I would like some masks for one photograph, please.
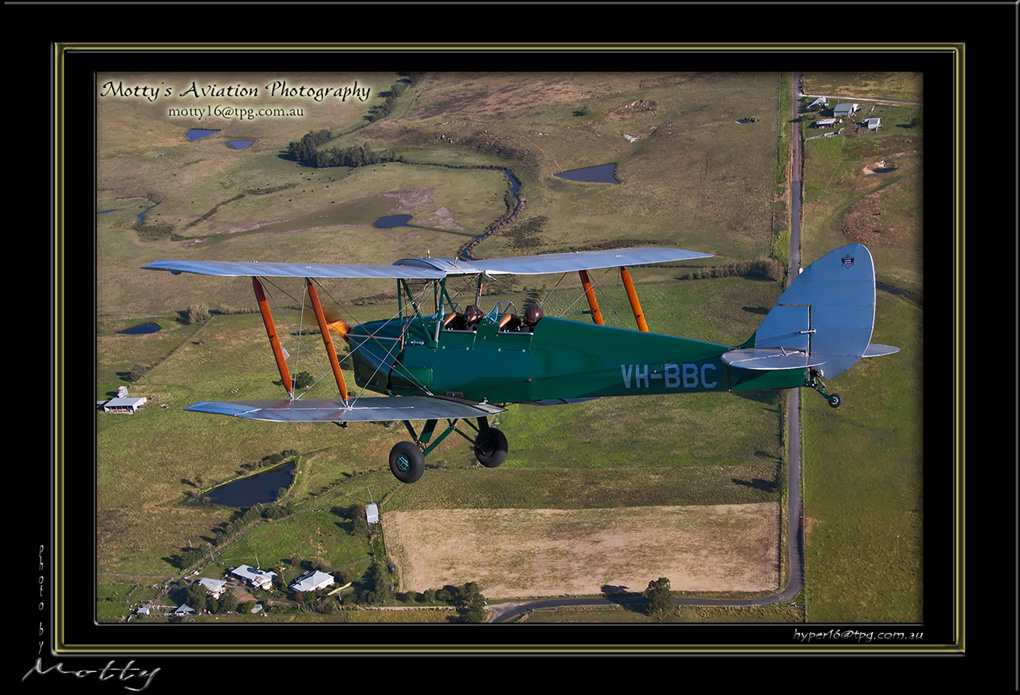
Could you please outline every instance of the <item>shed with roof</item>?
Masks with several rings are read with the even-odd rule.
[[[327,587],[335,583],[335,578],[331,575],[317,570],[313,570],[300,577],[297,581],[290,586],[291,590],[295,592],[313,592]]]

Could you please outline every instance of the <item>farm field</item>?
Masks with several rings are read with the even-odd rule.
[[[432,510],[416,512],[393,512],[387,515],[386,528],[391,555],[399,561],[401,588],[406,591],[476,580],[486,588],[486,597],[497,600],[549,596],[598,595],[608,586],[631,591],[643,590],[651,577],[668,576],[673,586],[696,592],[762,592],[779,589],[779,508],[777,503],[743,505],[699,505],[683,507],[627,507],[624,513],[619,509],[550,510],[546,509]]]
[[[97,558],[100,587],[158,584],[200,570],[210,576],[256,558],[293,579],[311,565],[354,573],[355,587],[369,584],[373,557],[382,552],[395,567],[396,592],[411,592],[474,581],[489,599],[598,594],[606,583],[640,592],[656,576],[670,576],[674,591],[765,593],[779,587],[786,448],[782,397],[770,392],[608,399],[563,407],[514,406],[499,418],[512,455],[498,470],[479,467],[467,441],[453,435],[430,454],[424,480],[404,487],[389,474],[385,453],[406,434],[399,423],[281,425],[183,412],[194,401],[284,397],[248,280],[142,271],[140,267],[159,258],[382,264],[413,255],[454,256],[468,244],[478,258],[658,243],[716,254],[705,261],[633,271],[652,331],[735,345],[747,340],[782,290],[781,282],[760,277],[711,276],[711,268],[767,258],[782,227],[777,179],[780,74],[429,73],[415,80],[389,72],[357,77],[372,93],[366,100],[304,105],[305,117],[235,123],[194,142],[183,134],[200,123],[167,118],[149,104],[100,99],[98,178],[96,392],[101,401],[123,386],[151,402],[134,416],[96,414]],[[839,381],[849,404],[835,414],[806,392],[806,453],[820,457],[821,442],[850,441],[843,455],[863,457],[901,483],[881,511],[907,531],[877,539],[843,530],[839,518],[859,512],[860,498],[835,500],[827,461],[807,478],[810,555],[819,610],[807,619],[913,620],[920,590],[919,429],[896,424],[921,420],[907,393],[920,381],[920,310],[906,299],[882,296],[875,341],[904,347],[897,364],[867,364]],[[919,194],[921,146],[915,131],[807,144],[805,259],[848,241],[864,240],[874,251],[881,282],[921,298]],[[253,462],[288,449],[301,453],[291,483],[278,499],[290,513],[221,541],[236,510],[200,502],[213,487],[251,474]],[[494,279],[483,301],[545,299],[548,314],[587,322],[575,278]],[[834,576],[867,560],[870,542],[894,543],[901,581],[879,611],[848,606],[837,593],[877,595],[884,575],[847,589]],[[332,132],[327,147],[393,151],[400,160],[357,167],[313,168],[287,158],[287,145],[323,128]],[[328,287],[328,300],[355,322],[393,315],[397,296],[391,282],[343,281]],[[373,501],[381,505],[381,540],[357,539],[339,510]],[[632,329],[633,318],[618,279],[606,276],[599,297],[609,324]],[[616,184],[568,182],[558,172],[614,162]],[[300,286],[281,283],[285,336],[300,329]],[[116,75],[127,82],[190,82],[181,75]],[[222,75],[217,83],[270,84],[274,76]],[[162,326],[158,333],[130,336],[118,332],[149,320]],[[192,547],[206,548],[210,561],[184,566],[181,556]],[[376,219],[410,214],[408,226],[376,228]],[[514,208],[506,170],[521,182],[522,206]],[[882,106],[886,118],[909,122],[913,110]],[[895,162],[895,174],[866,174],[877,161]],[[300,371],[324,360],[292,350]],[[325,379],[309,389],[307,397],[333,397]],[[330,78],[308,73],[287,78],[313,84]],[[879,233],[865,223],[878,213],[888,222]],[[388,93],[395,91],[388,115],[377,117]],[[239,138],[254,142],[240,151],[225,144]],[[774,614],[777,623],[804,617]]]

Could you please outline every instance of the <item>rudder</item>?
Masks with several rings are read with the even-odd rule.
[[[828,380],[845,372],[867,353],[874,326],[876,299],[874,262],[869,250],[863,244],[851,244],[829,252],[804,269],[780,297],[752,338],[742,349],[732,351],[723,357],[726,362],[738,367],[753,369],[784,369],[814,367]]]

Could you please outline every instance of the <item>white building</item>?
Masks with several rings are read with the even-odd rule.
[[[128,398],[130,397],[119,397],[110,400],[104,404],[104,411],[110,413],[126,413],[133,414],[146,403],[146,397]]]
[[[290,588],[293,592],[313,592],[327,587],[335,583],[335,578],[329,574],[315,570],[300,577]]]
[[[379,513],[377,504],[371,503],[366,506],[366,514],[368,524],[379,523]]]
[[[254,568],[246,565],[242,565],[232,570],[231,574],[243,580],[256,588],[268,590],[272,588],[272,583],[276,576],[276,573]]]
[[[218,599],[224,591],[226,586],[226,582],[221,580],[216,580],[208,578],[200,578],[199,583],[204,586],[212,597]]]
[[[881,117],[874,117],[866,119],[865,124],[869,130],[875,130],[881,127]]]
[[[841,103],[836,105],[833,111],[833,115],[837,118],[844,118],[852,116],[859,108],[859,103]]]

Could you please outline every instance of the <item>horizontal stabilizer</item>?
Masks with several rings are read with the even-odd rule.
[[[187,407],[187,411],[226,415],[254,420],[274,422],[372,422],[470,418],[483,417],[505,412],[504,408],[485,403],[479,403],[443,397],[409,396],[399,397],[359,398],[345,406],[340,400],[320,399],[269,400],[238,402],[200,402]]]
[[[891,346],[877,344],[871,343],[866,349],[862,356],[866,358],[871,357],[876,357],[899,353],[899,348]]]
[[[751,348],[734,350],[724,353],[721,357],[722,361],[727,364],[738,368],[763,371],[774,370],[799,369],[824,365],[824,357],[819,355],[810,355],[805,351],[791,351],[780,348]]]

